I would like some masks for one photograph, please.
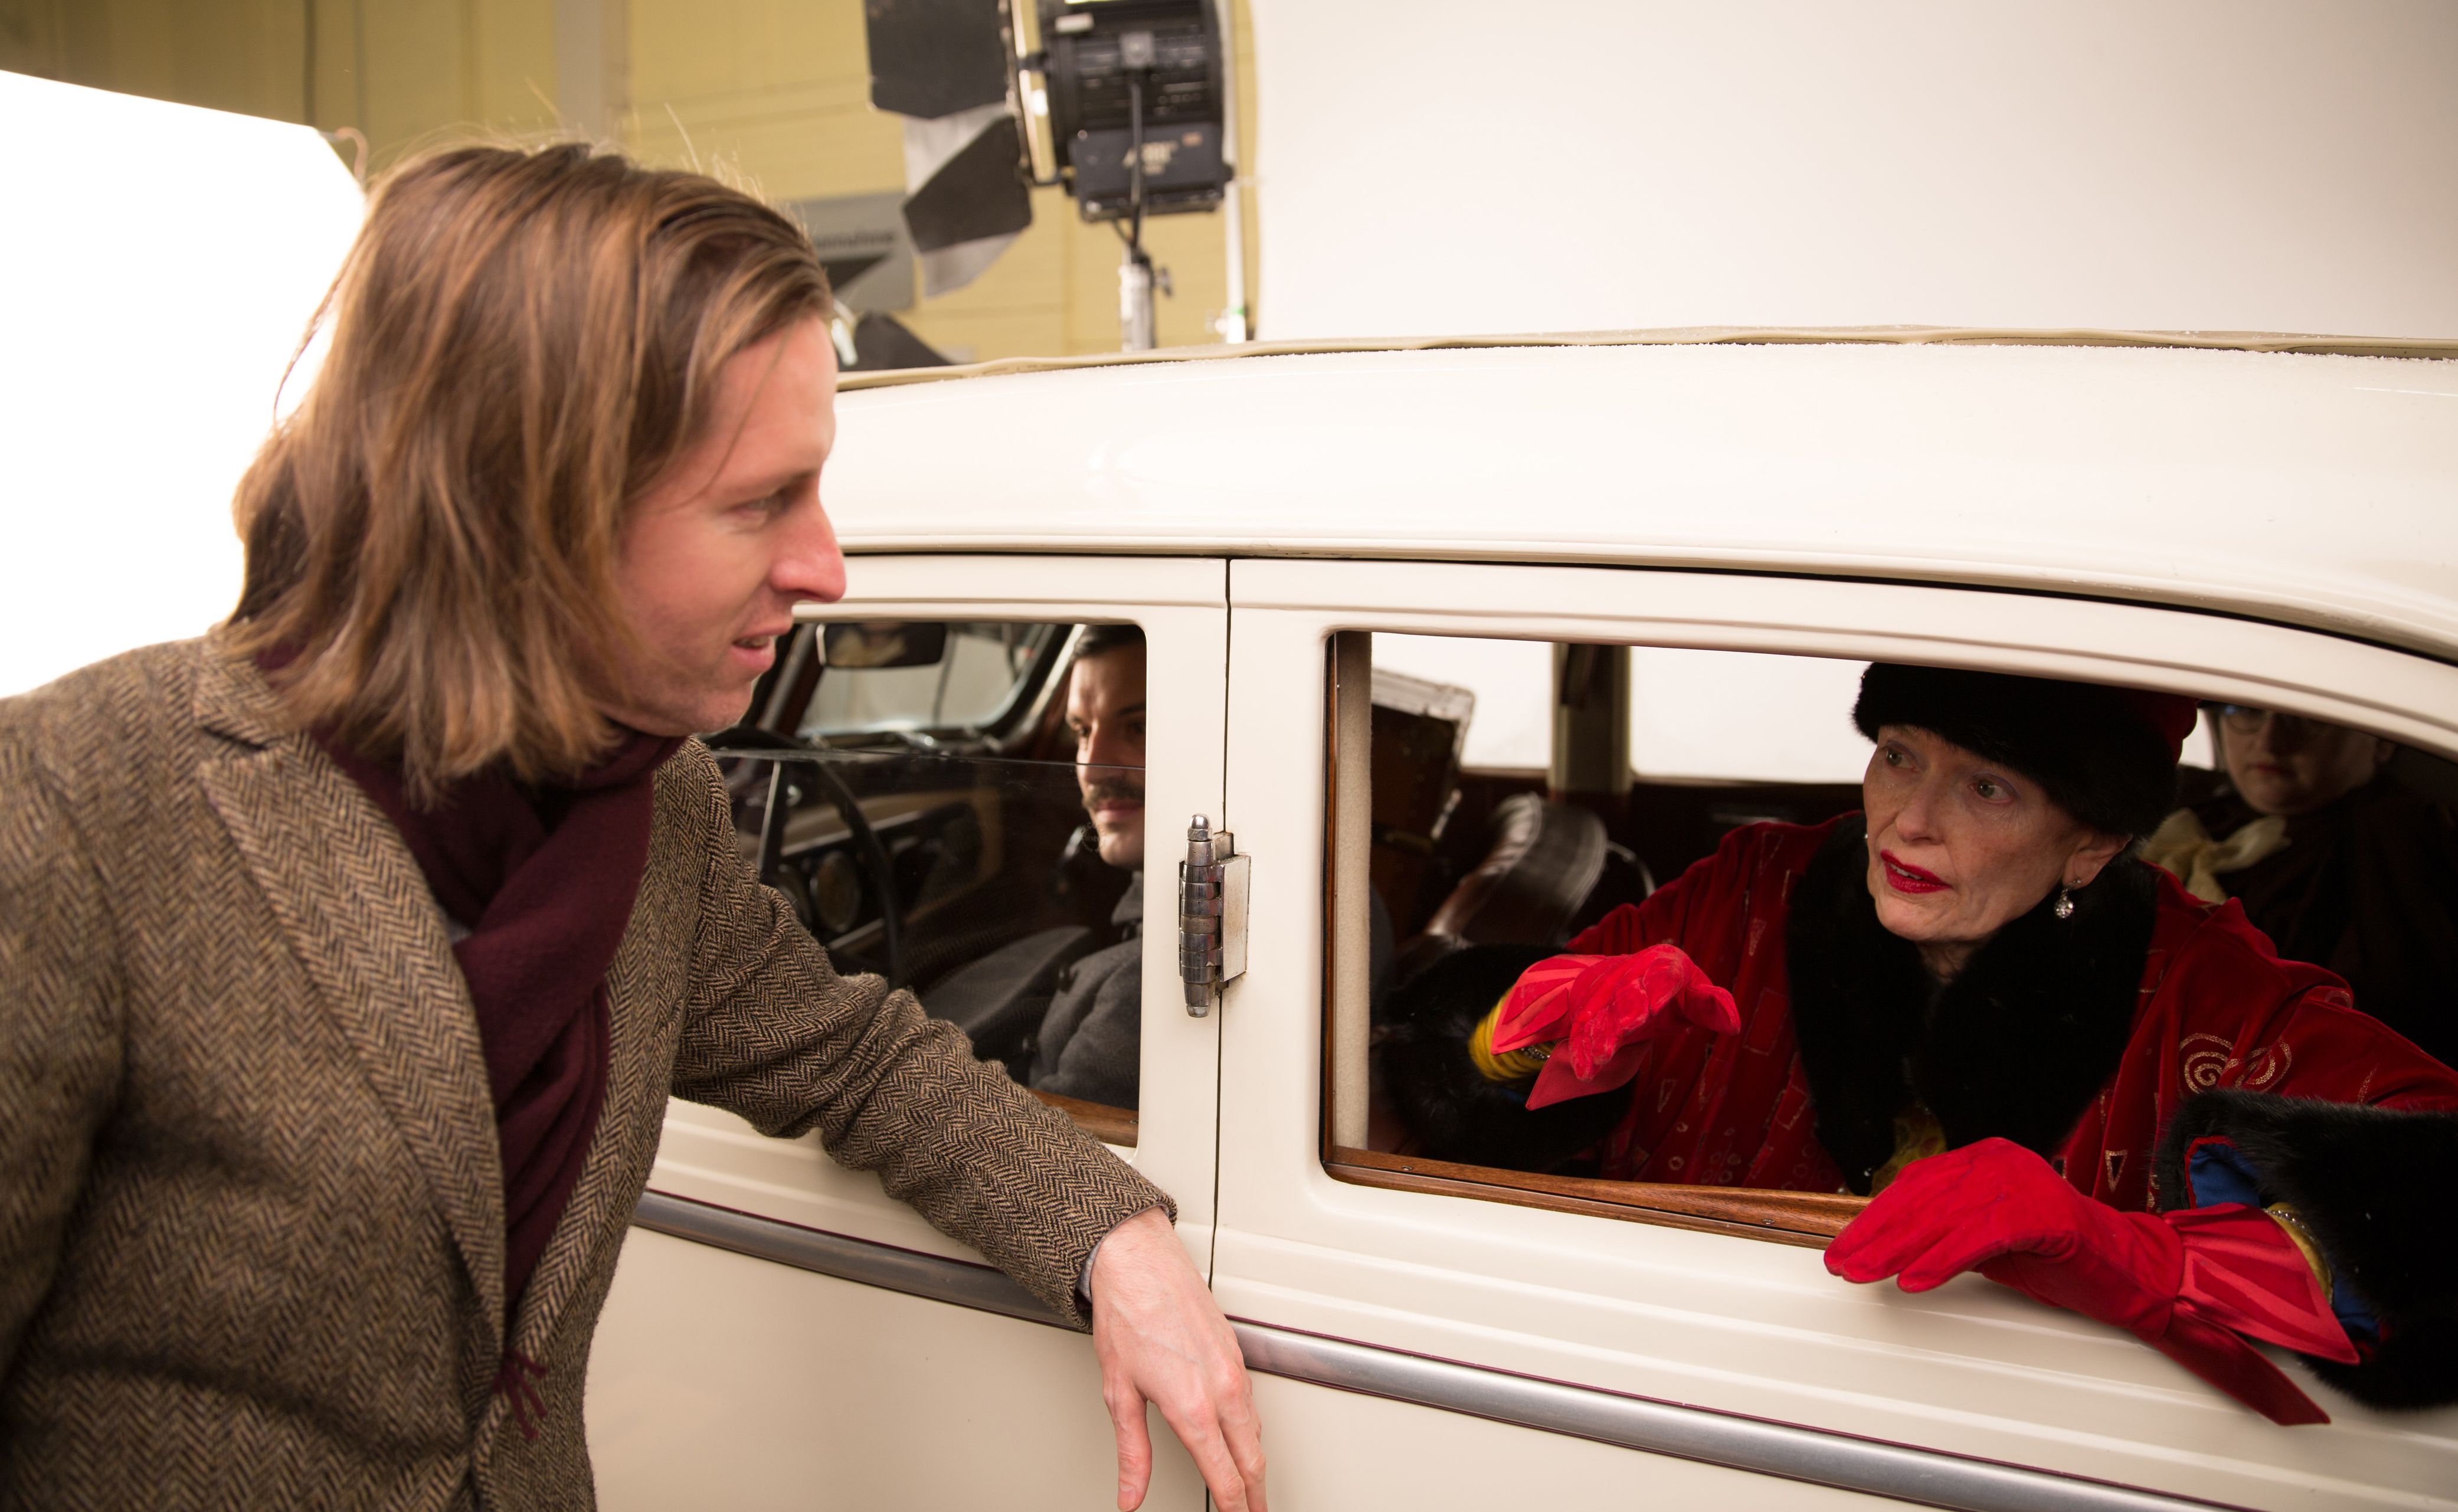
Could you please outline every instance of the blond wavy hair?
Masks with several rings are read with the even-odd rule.
[[[392,169],[373,191],[365,223],[318,316],[331,344],[303,402],[260,450],[233,503],[246,555],[243,595],[224,633],[269,664],[289,716],[365,756],[399,764],[413,794],[429,800],[455,779],[500,763],[525,783],[581,772],[611,748],[612,656],[631,633],[615,612],[615,563],[627,508],[706,425],[723,362],[749,345],[832,307],[823,270],[804,232],[753,197],[700,175],[651,170],[588,146],[466,147],[427,153]]]

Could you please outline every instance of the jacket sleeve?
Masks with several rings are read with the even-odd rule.
[[[2314,1373],[2360,1400],[2378,1407],[2420,1407],[2458,1402],[2458,1211],[2448,1195],[2458,1190],[2458,1112],[2447,1107],[2391,1108],[2217,1088],[2189,1099],[2163,1135],[2159,1151],[2160,1190],[2184,1207],[2231,1200],[2291,1208],[2320,1248],[2332,1274],[2332,1299],[2364,1356],[2354,1365],[2305,1357]]]
[[[733,1110],[771,1136],[793,1137],[816,1129],[832,1156],[848,1168],[877,1171],[887,1193],[913,1205],[941,1231],[975,1248],[1079,1327],[1085,1322],[1074,1291],[1094,1247],[1115,1224],[1156,1206],[1176,1213],[1169,1197],[1058,1113],[1018,1087],[1002,1068],[976,1061],[961,1030],[925,1015],[913,997],[871,976],[841,977],[777,892],[756,884],[735,847],[724,790],[708,756],[695,744],[677,760],[696,762],[705,774],[705,803],[699,813],[701,889],[692,984],[673,1074],[675,1094]]]
[[[121,1070],[121,992],[115,922],[69,810],[24,742],[0,732],[0,1375],[5,1375],[33,1315],[52,1286],[70,1219],[85,1181],[95,1133],[107,1117]]]

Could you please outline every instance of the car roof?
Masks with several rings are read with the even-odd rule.
[[[1213,348],[845,377],[827,504],[848,551],[1075,551],[1564,562],[1835,575],[2011,587],[2167,603],[2301,624],[2458,658],[2458,342],[2203,333],[1891,331],[1691,331]]]

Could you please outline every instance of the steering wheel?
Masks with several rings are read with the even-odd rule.
[[[786,774],[788,767],[808,776],[846,825],[852,837],[855,861],[879,906],[882,925],[883,972],[891,989],[906,984],[902,910],[888,853],[850,790],[826,760],[791,761],[761,756],[761,752],[813,753],[819,749],[797,737],[750,725],[739,725],[706,738],[712,755],[722,760],[731,756],[746,763],[765,759],[770,767],[767,797],[760,827],[756,874],[762,885],[774,885],[780,873],[787,807]]]

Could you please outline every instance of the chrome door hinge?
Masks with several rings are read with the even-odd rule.
[[[1245,972],[1249,858],[1237,853],[1232,833],[1212,831],[1207,817],[1198,815],[1188,830],[1186,859],[1179,866],[1178,963],[1188,1014],[1198,1017],[1207,1015],[1222,985]]]

